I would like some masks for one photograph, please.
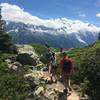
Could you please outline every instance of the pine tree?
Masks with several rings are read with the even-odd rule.
[[[11,38],[6,32],[5,29],[6,22],[3,20],[2,21],[1,8],[0,6],[0,51],[9,52],[11,52],[16,51],[16,47],[15,47]]]

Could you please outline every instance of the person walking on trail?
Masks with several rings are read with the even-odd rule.
[[[60,53],[62,53],[63,52],[63,48],[60,48]]]
[[[67,92],[70,93],[71,93],[72,89],[70,85],[70,77],[72,73],[73,68],[73,64],[72,61],[68,56],[66,52],[63,52],[63,57],[60,62],[62,73],[62,81],[65,87]]]
[[[54,52],[52,52],[49,48],[49,52],[47,54],[47,61],[48,59],[47,65],[49,69],[48,71],[49,71],[50,76],[52,83],[53,81],[56,82],[57,81],[56,74],[56,56]]]
[[[51,80],[56,83],[57,81],[56,71],[57,69],[56,59],[56,55],[55,52],[52,52],[52,56],[53,56],[52,60],[50,73],[51,75]]]

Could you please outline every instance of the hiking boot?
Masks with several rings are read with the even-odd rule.
[[[69,92],[67,91],[69,90],[65,89],[62,91],[67,94]]]
[[[69,92],[68,91],[67,96],[70,96],[72,92]]]
[[[70,96],[72,92],[67,90],[67,89],[62,90],[65,91],[63,92],[67,94],[67,96]]]
[[[67,96],[70,96],[72,92],[72,91],[71,87],[68,91]]]

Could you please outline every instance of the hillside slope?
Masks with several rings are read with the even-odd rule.
[[[97,41],[97,42],[87,47],[80,49],[74,49],[70,51],[69,50],[69,54],[73,59],[75,63],[74,69],[75,69],[73,77],[73,81],[75,84],[79,84],[81,88],[82,94],[87,94],[90,98],[92,100],[99,100],[100,96],[99,92],[100,90],[100,85],[99,87],[100,81],[100,41]]]

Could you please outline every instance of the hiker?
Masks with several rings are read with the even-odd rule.
[[[57,81],[56,73],[57,67],[56,60],[56,56],[55,52],[52,52],[52,56],[53,56],[52,60],[50,73],[51,75],[51,80],[56,83]]]
[[[51,80],[52,81],[56,82],[57,81],[56,74],[56,56],[54,52],[52,52],[49,48],[49,50],[46,56],[48,61],[47,60],[47,65],[49,69],[49,72]]]
[[[63,48],[60,48],[60,53],[62,53],[63,52]]]
[[[68,56],[66,52],[63,52],[63,57],[60,62],[62,73],[62,81],[65,87],[67,92],[69,93],[73,90],[72,89],[70,85],[70,77],[72,73],[73,68],[73,64],[72,61]]]

